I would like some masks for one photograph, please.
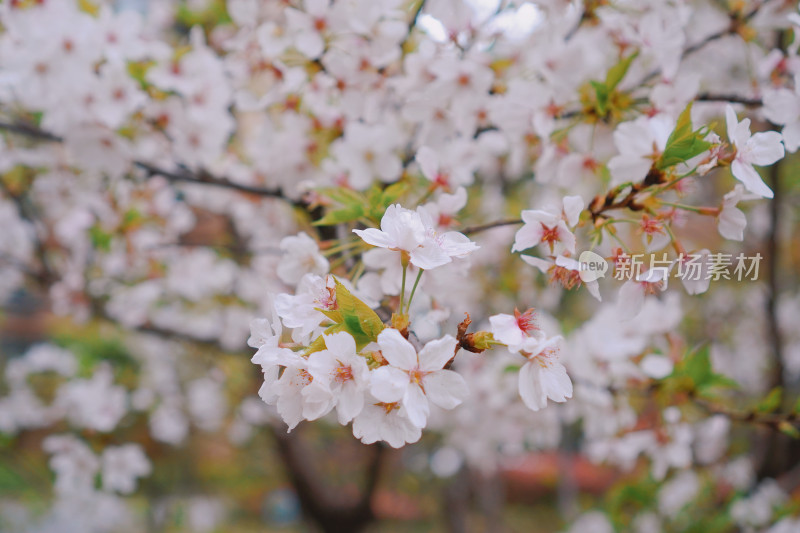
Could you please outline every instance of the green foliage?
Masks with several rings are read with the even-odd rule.
[[[111,245],[113,238],[112,234],[103,230],[97,223],[89,228],[89,236],[93,246],[96,249],[106,252],[110,251]]]
[[[644,510],[652,508],[656,503],[660,484],[653,480],[651,476],[647,475],[637,480],[626,479],[619,483],[608,492],[606,503],[610,518],[618,527],[629,527],[633,516]]]
[[[783,397],[783,388],[779,386],[774,388],[760,401],[756,407],[756,411],[760,413],[766,413],[764,414],[772,413],[779,409],[781,405]]]
[[[697,130],[693,130],[691,122],[691,112],[692,104],[691,101],[679,117],[675,128],[668,139],[665,150],[659,159],[655,164],[656,169],[660,170],[664,170],[677,164],[685,162],[694,157],[708,150],[712,145],[704,139],[709,130],[705,127]]]
[[[345,331],[352,335],[356,343],[356,348],[360,350],[370,343],[377,341],[378,336],[385,326],[378,315],[368,306],[354,295],[342,284],[335,279],[335,289],[337,310],[329,310],[317,309],[335,323],[328,327],[321,336],[314,340],[305,351],[306,355],[326,349],[324,335]]]
[[[612,100],[612,96],[615,92],[618,85],[623,80],[629,69],[634,59],[638,56],[638,52],[623,59],[609,70],[604,82],[594,81],[589,81],[594,90],[595,100],[595,108],[599,116],[604,117],[609,114]]]
[[[376,341],[379,334],[384,328],[384,324],[375,312],[363,302],[354,296],[348,291],[346,287],[336,280],[336,297],[338,308],[341,314],[345,330],[349,332],[355,339],[358,349],[360,349],[370,342]]]
[[[90,334],[86,331],[65,331],[54,334],[54,341],[72,352],[77,356],[79,365],[78,374],[84,376],[89,376],[99,363],[106,362],[111,364],[118,376],[127,369],[138,370],[139,363],[130,354],[120,339],[98,334]]]
[[[134,62],[128,62],[127,67],[128,74],[138,83],[141,89],[146,89],[149,85],[146,79],[146,76],[149,69],[157,63],[154,61],[138,61]]]
[[[708,345],[687,354],[675,367],[673,372],[665,381],[668,389],[690,392],[695,392],[702,396],[712,396],[717,390],[727,388],[734,388],[738,386],[736,382],[722,375],[713,372],[711,365]]]
[[[188,28],[198,25],[208,28],[212,28],[218,25],[226,24],[232,22],[226,8],[226,4],[224,0],[212,0],[205,9],[197,11],[192,10],[186,2],[181,3],[178,8],[176,15],[176,20],[182,25]]]
[[[362,218],[366,218],[375,223],[379,223],[388,206],[397,201],[409,189],[406,181],[400,181],[384,188],[374,184],[366,193],[344,188],[327,188],[318,192],[341,206],[329,212],[322,218],[314,222],[314,225],[321,226],[334,225],[354,221]]]

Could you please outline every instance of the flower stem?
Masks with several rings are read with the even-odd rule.
[[[407,305],[406,309],[406,313],[410,313],[410,306],[416,291],[418,285],[424,270],[420,269],[417,275],[414,283],[412,289]]]
[[[399,310],[401,314],[403,313],[404,301],[405,289],[406,283],[407,265],[403,265],[402,278],[400,295],[400,299]]]

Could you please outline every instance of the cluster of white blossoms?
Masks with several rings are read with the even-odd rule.
[[[259,380],[262,397],[288,425],[324,418],[351,425],[359,440],[402,446],[429,430],[468,467],[492,471],[533,450],[555,450],[566,434],[578,454],[663,480],[655,527],[681,531],[678,493],[706,482],[737,487],[724,504],[754,491],[735,515],[746,526],[750,506],[764,512],[754,527],[767,527],[780,503],[759,495],[757,454],[743,451],[731,426],[745,419],[717,389],[740,383],[741,405],[757,405],[780,385],[790,392],[800,372],[797,290],[775,293],[790,280],[666,283],[689,256],[700,256],[705,270],[716,253],[752,252],[783,266],[795,244],[785,206],[796,192],[784,169],[764,170],[800,147],[800,20],[796,3],[774,0],[507,1],[503,0],[12,0],[0,5],[0,308],[23,293],[36,293],[50,310],[71,320],[112,322],[141,348],[124,384],[111,354],[83,360],[50,345],[1,356],[0,432],[21,448],[28,432],[57,433],[46,445],[58,486],[95,497],[59,506],[57,519],[88,516],[75,530],[114,529],[122,499],[164,457],[128,447],[128,424],[136,425],[143,442],[170,447],[192,446],[207,433],[223,432],[239,447],[276,416],[242,380]],[[580,253],[592,250],[616,270],[623,255],[656,254],[666,267],[646,270],[629,281],[584,279]],[[194,355],[212,345],[236,353],[246,349],[248,330],[262,374]],[[797,425],[777,411],[752,420],[791,434]],[[592,530],[596,514],[574,527]],[[716,485],[701,493],[730,494]]]
[[[433,406],[452,411],[468,396],[468,385],[460,374],[450,369],[461,349],[482,352],[493,345],[507,345],[510,352],[522,354],[527,360],[520,370],[519,392],[525,404],[534,411],[546,407],[548,398],[561,403],[572,395],[572,385],[564,367],[557,360],[559,337],[547,339],[535,324],[533,309],[515,316],[497,315],[491,318],[492,331],[466,336],[466,326],[457,337],[445,335],[422,344],[415,338],[417,346],[410,339],[408,313],[422,273],[465,257],[478,247],[463,234],[452,230],[440,234],[424,206],[413,212],[396,204],[388,207],[380,222],[381,229],[353,229],[367,244],[393,252],[394,261],[403,271],[400,303],[388,326],[344,284],[331,275],[305,274],[298,283],[296,294],[280,294],[275,297],[275,309],[271,319],[262,318],[252,321],[248,345],[258,350],[251,361],[261,367],[265,379],[258,393],[267,404],[275,404],[290,432],[303,420],[316,420],[335,410],[338,423],[345,425],[352,422],[353,435],[368,444],[383,440],[396,447],[419,440]],[[417,279],[404,305],[406,271],[410,264],[419,268]],[[320,260],[310,260],[307,265],[320,265]]]

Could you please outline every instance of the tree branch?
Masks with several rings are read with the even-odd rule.
[[[133,164],[145,170],[150,177],[159,175],[173,182],[183,182],[215,186],[264,197],[270,197],[283,200],[297,207],[308,208],[306,201],[288,198],[280,188],[265,188],[240,184],[224,178],[214,176],[204,171],[197,174],[184,168],[179,171],[171,171],[160,168],[148,162],[136,160]],[[56,135],[31,124],[20,122],[0,122],[0,129],[36,139],[53,142],[63,142],[63,137]]]
[[[63,142],[64,138],[41,129],[33,125],[18,122],[12,123],[0,121],[0,130],[3,130],[29,137],[46,141],[59,142]]]
[[[742,104],[748,107],[759,107],[763,105],[763,101],[759,98],[751,98],[739,96],[740,95],[724,94],[700,93],[695,98],[696,101],[711,102],[725,102]]]
[[[161,176],[172,182],[182,182],[215,186],[234,190],[264,197],[270,197],[284,200],[298,207],[306,207],[307,203],[301,200],[293,200],[286,197],[280,188],[271,189],[246,185],[233,182],[227,179],[214,176],[204,171],[199,174],[195,174],[184,168],[179,171],[169,171],[143,161],[134,161],[134,165],[138,166],[147,172],[149,176]]]
[[[373,451],[366,465],[364,486],[358,498],[354,500],[347,498],[317,482],[321,478],[308,460],[309,455],[297,429],[291,433],[284,433],[282,428],[272,428],[278,451],[282,459],[290,480],[305,512],[320,528],[325,533],[350,533],[360,531],[375,520],[371,502],[379,480],[385,453],[385,445],[378,443],[364,447]]]
[[[464,235],[470,235],[478,233],[499,227],[511,225],[516,225],[524,223],[521,219],[509,219],[507,220],[502,220],[488,223],[480,225],[469,226],[460,230]]]

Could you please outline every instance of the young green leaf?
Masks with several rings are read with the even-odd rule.
[[[682,163],[708,150],[712,145],[708,142],[704,140],[705,134],[704,127],[693,131],[691,121],[691,112],[692,104],[691,101],[679,117],[675,128],[668,139],[665,149],[661,156],[655,165],[658,170],[664,170],[677,164]]]
[[[363,302],[356,297],[342,284],[335,279],[335,287],[337,304],[345,328],[354,338],[359,349],[370,342],[377,341],[378,334],[384,329],[384,324],[375,312]]]

